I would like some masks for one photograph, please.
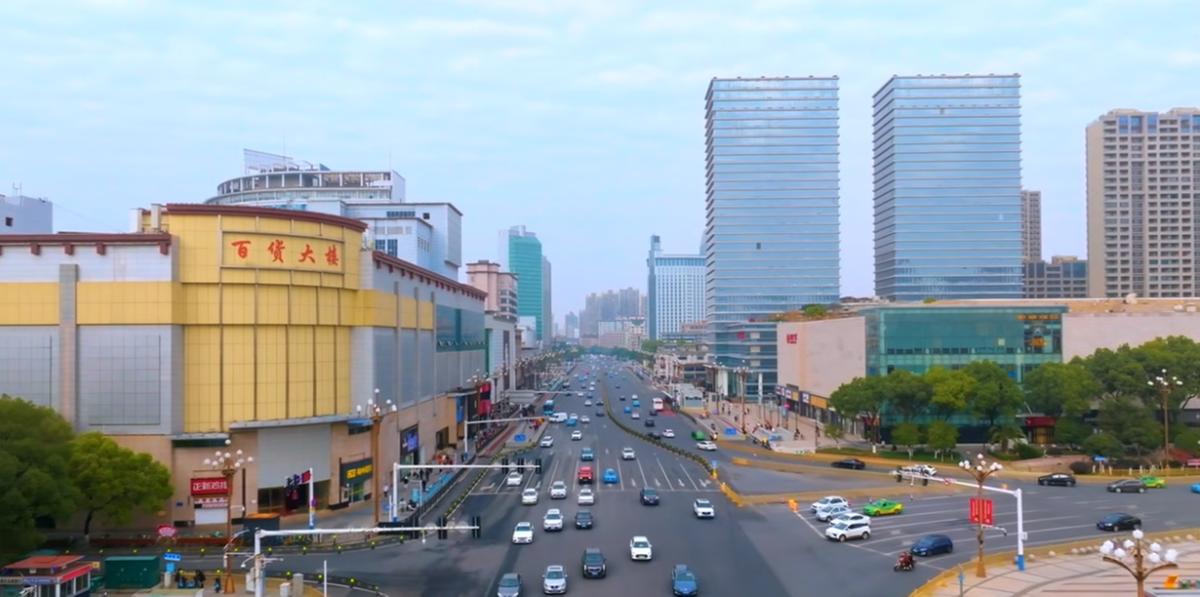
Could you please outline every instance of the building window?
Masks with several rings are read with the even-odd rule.
[[[430,213],[428,212],[424,212],[423,215],[423,219],[425,220],[429,220],[430,218]]]
[[[13,217],[5,217],[4,222],[5,220],[5,226],[8,227],[13,227],[14,223],[14,221]]]

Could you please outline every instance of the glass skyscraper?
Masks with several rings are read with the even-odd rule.
[[[838,78],[763,78],[753,79],[713,79],[706,94],[707,188],[704,246],[706,270],[705,314],[714,334],[714,351],[718,364],[747,367],[762,376],[770,392],[775,382],[774,325],[766,322],[769,315],[816,304],[835,303],[839,297],[839,233]]]
[[[536,339],[545,341],[548,332],[552,327],[551,322],[547,321],[548,307],[545,303],[548,293],[545,287],[549,272],[549,267],[543,256],[542,246],[535,234],[526,230],[524,226],[516,226],[501,232],[501,251],[504,258],[503,263],[517,278],[517,313],[519,317],[533,317],[536,322]]]
[[[1022,298],[1022,257],[1020,115],[1020,75],[954,76],[894,76],[874,95],[874,162],[875,286],[878,297],[893,300],[922,300],[926,298]]]

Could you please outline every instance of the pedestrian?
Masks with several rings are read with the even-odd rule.
[[[203,588],[206,580],[206,576],[202,570],[197,570],[195,573],[196,582],[198,588]]]

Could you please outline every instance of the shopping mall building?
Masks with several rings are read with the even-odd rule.
[[[0,235],[0,391],[57,410],[80,431],[101,431],[124,445],[153,455],[171,470],[176,491],[163,522],[224,522],[224,485],[202,461],[216,450],[241,450],[255,459],[234,480],[233,515],[284,508],[286,479],[312,468],[320,505],[358,501],[371,492],[371,419],[360,413],[371,399],[398,406],[380,421],[379,462],[427,462],[452,455],[462,436],[464,413],[485,413],[491,405],[475,390],[485,367],[484,292],[363,246],[364,222],[337,216],[303,211],[217,205],[174,204],[136,211],[136,234]],[[382,471],[381,481],[390,483],[390,471]]]

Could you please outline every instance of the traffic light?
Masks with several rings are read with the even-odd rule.
[[[437,538],[440,540],[444,540],[448,538],[448,531],[444,528],[447,524],[447,520],[445,516],[439,516],[436,521],[437,528]]]
[[[503,474],[507,474],[508,472],[509,460],[507,456],[501,458],[501,469]]]
[[[543,463],[541,458],[535,459],[535,472],[540,476],[543,472]]]
[[[401,477],[401,480],[404,485],[408,485],[409,481],[409,476],[406,474]]]
[[[922,481],[922,485],[924,486],[928,486],[929,482],[929,478],[927,477],[923,477]]]
[[[477,539],[481,538],[482,530],[482,526],[481,517],[478,515],[473,515],[470,519],[471,526],[476,527],[471,530],[471,537]]]
[[[525,466],[525,458],[520,456],[517,460],[517,468],[521,468]]]

